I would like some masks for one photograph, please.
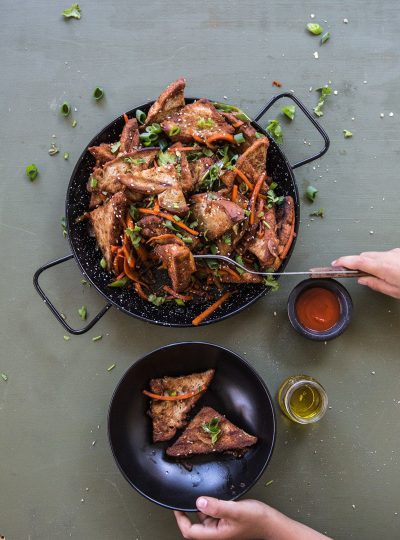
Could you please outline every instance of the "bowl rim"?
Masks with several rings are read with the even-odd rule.
[[[272,416],[272,431],[271,436],[272,440],[270,449],[264,463],[259,472],[241,491],[230,498],[229,500],[233,501],[241,497],[251,489],[258,481],[264,472],[272,457],[276,442],[277,420],[275,408],[272,396],[264,380],[249,362],[233,351],[221,345],[204,341],[180,341],[171,343],[157,348],[147,353],[128,367],[123,374],[117,384],[113,392],[108,409],[107,422],[107,431],[108,439],[111,451],[118,468],[127,482],[141,495],[147,500],[167,509],[185,512],[198,512],[197,508],[187,508],[175,507],[161,502],[145,493],[135,485],[125,472],[118,459],[112,442],[111,431],[111,416],[113,404],[118,392],[126,377],[138,364],[143,362],[151,355],[171,348],[191,345],[212,347],[220,350],[230,355],[237,357],[255,377],[261,385],[268,400],[270,405]]]

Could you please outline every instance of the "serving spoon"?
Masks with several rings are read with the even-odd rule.
[[[263,272],[251,270],[243,265],[228,257],[223,255],[203,254],[205,255],[194,255],[194,259],[205,259],[220,260],[239,268],[251,274],[265,276],[278,276],[287,275],[291,276],[302,275],[308,276],[312,278],[357,278],[371,275],[357,270],[353,270],[342,267],[322,267],[312,268],[307,271],[283,272]]]

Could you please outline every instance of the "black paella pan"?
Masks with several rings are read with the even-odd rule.
[[[49,308],[67,331],[73,334],[82,334],[89,330],[112,306],[129,315],[151,323],[167,326],[190,327],[193,319],[208,306],[208,304],[191,302],[185,308],[170,302],[158,307],[141,299],[134,291],[127,289],[113,289],[107,286],[110,282],[110,274],[101,268],[98,263],[99,257],[95,239],[89,235],[87,224],[83,222],[76,222],[77,218],[87,211],[90,195],[86,189],[86,184],[94,164],[94,157],[88,152],[88,147],[117,141],[124,126],[124,119],[121,115],[109,124],[89,142],[76,164],[69,183],[66,196],[66,219],[68,238],[72,253],[46,264],[37,270],[34,276],[34,286]],[[323,129],[303,104],[292,93],[283,93],[273,97],[257,115],[252,123],[256,130],[268,136],[270,141],[268,152],[267,167],[268,173],[278,185],[277,192],[281,195],[290,195],[294,198],[296,219],[295,228],[296,236],[288,254],[279,270],[284,270],[292,254],[299,227],[300,211],[299,195],[293,170],[322,156],[329,149],[329,138]],[[49,299],[39,284],[39,277],[42,272],[74,257],[86,278],[108,302],[103,308],[84,328],[76,329],[69,326]],[[299,107],[321,135],[324,141],[324,147],[316,154],[295,164],[291,165],[277,144],[258,123],[274,103],[281,98],[289,98]],[[202,324],[209,324],[222,320],[235,314],[249,306],[268,292],[269,288],[261,284],[247,284],[242,286],[222,306],[208,317]],[[137,109],[147,112],[153,101],[133,109],[127,113],[128,117],[134,117]],[[199,98],[186,98],[186,103],[191,103]]]

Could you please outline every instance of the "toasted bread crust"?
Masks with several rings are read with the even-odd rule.
[[[155,122],[159,123],[169,115],[173,113],[179,108],[185,106],[184,91],[186,83],[185,78],[180,78],[169,85],[161,94],[151,107],[148,113],[145,125],[148,125]]]
[[[177,457],[188,457],[197,454],[203,454],[229,452],[238,452],[248,448],[256,444],[258,438],[247,433],[233,424],[217,411],[210,407],[203,407],[197,415],[193,419],[183,433],[172,446],[166,450],[167,455]],[[217,417],[219,421],[218,427],[222,430],[214,445],[212,444],[211,435],[202,428],[202,425],[208,423]]]
[[[151,400],[150,407],[148,413],[153,422],[153,442],[157,442],[170,440],[175,435],[177,430],[187,425],[187,414],[193,407],[201,397],[203,393],[199,393],[191,398],[179,401],[167,401]],[[150,380],[150,388],[152,392],[157,394],[162,395],[166,392],[176,391],[178,393],[186,393],[197,390],[200,387],[204,386],[208,388],[214,375],[215,370],[211,369],[204,372],[178,377],[164,377]]]

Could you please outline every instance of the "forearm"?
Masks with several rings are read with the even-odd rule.
[[[282,514],[273,508],[268,507],[265,518],[263,528],[263,540],[327,540],[328,537],[312,529],[307,526],[293,520]]]

